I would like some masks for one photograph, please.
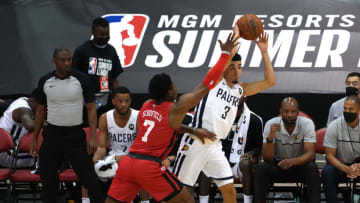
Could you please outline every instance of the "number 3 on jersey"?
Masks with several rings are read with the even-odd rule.
[[[140,139],[144,142],[147,142],[148,140],[148,136],[154,127],[155,126],[155,122],[150,120],[145,120],[144,124],[143,124],[146,128],[147,126],[147,129],[145,133],[145,135]]]
[[[230,110],[231,108],[229,106],[225,106],[224,113],[220,116],[224,119],[228,118],[227,117],[227,114]]]

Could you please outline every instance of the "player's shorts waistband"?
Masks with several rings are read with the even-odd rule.
[[[161,160],[160,158],[148,155],[139,154],[131,152],[129,152],[128,155],[130,157],[137,159],[152,161],[156,162],[160,164],[161,164]]]

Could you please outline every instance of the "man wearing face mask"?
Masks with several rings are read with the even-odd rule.
[[[107,105],[108,103],[109,92],[118,86],[118,82],[116,79],[119,74],[123,72],[120,62],[119,57],[114,47],[107,43],[110,39],[109,30],[109,24],[107,20],[103,18],[95,18],[92,24],[92,31],[93,39],[85,42],[76,49],[73,56],[72,68],[80,70],[80,71],[89,75],[93,86],[95,90],[95,97],[96,107],[98,111],[100,107]]]
[[[346,92],[346,96],[354,95],[360,97],[359,93],[360,85],[360,73],[356,72],[352,72],[348,74],[345,82]],[[330,108],[328,118],[327,125],[328,127],[330,123],[337,118],[341,117],[343,114],[343,110],[344,102],[346,97],[342,98],[333,103]]]
[[[313,121],[307,118],[298,115],[299,113],[298,101],[290,96],[282,100],[280,112],[281,117],[276,117],[268,121],[265,125],[263,139],[263,149],[262,154],[265,161],[258,165],[255,175],[255,194],[256,202],[265,202],[266,198],[266,193],[268,185],[280,178],[291,178],[298,179],[308,185],[307,196],[307,202],[315,203],[316,202],[320,202],[320,180],[316,164],[314,163],[315,155],[315,150],[316,140],[315,129]]]
[[[337,202],[337,185],[339,182],[349,179],[347,178],[354,179],[360,176],[360,166],[359,162],[360,154],[360,145],[359,141],[360,135],[359,117],[360,109],[360,98],[353,95],[352,96],[346,97],[343,108],[343,116],[335,120],[328,126],[323,145],[326,149],[326,157],[327,163],[323,169],[322,174],[324,181],[324,185],[327,202]],[[349,202],[351,197],[347,194],[345,194],[345,202]]]

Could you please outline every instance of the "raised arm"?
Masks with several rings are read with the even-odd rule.
[[[256,43],[261,52],[264,64],[264,80],[252,82],[248,84],[244,83],[245,84],[242,84],[244,91],[244,96],[248,96],[253,95],[265,90],[270,87],[274,85],[275,85],[275,77],[273,67],[270,58],[268,54],[268,41],[269,35],[265,32],[260,35],[259,39]]]
[[[169,113],[168,121],[170,125],[173,129],[178,129],[180,126],[184,117],[188,110],[198,104],[203,97],[214,87],[222,75],[222,73],[226,66],[228,62],[231,58],[230,53],[234,53],[233,49],[237,49],[238,44],[238,36],[233,36],[231,33],[224,44],[219,40],[220,45],[221,47],[222,53],[218,61],[215,66],[210,69],[202,83],[196,86],[192,92],[182,95],[172,106]]]

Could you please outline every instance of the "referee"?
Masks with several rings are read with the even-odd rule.
[[[91,202],[100,203],[104,202],[104,198],[101,193],[101,189],[95,172],[93,164],[88,154],[93,153],[96,149],[95,136],[97,120],[94,93],[88,76],[84,74],[71,69],[71,56],[70,51],[64,48],[58,48],[54,50],[53,61],[57,69],[40,78],[38,85],[39,91],[37,96],[39,104],[36,111],[35,120],[34,138],[32,145],[31,153],[34,157],[36,153],[37,138],[45,118],[47,118],[48,125],[43,129],[43,142],[41,146],[39,154],[40,162],[40,176],[44,186],[44,202],[49,203],[57,202],[58,178],[58,170],[65,157],[70,161],[81,184],[88,188]],[[81,126],[82,122],[83,106],[86,102],[91,137],[88,143],[86,141],[86,135]]]

